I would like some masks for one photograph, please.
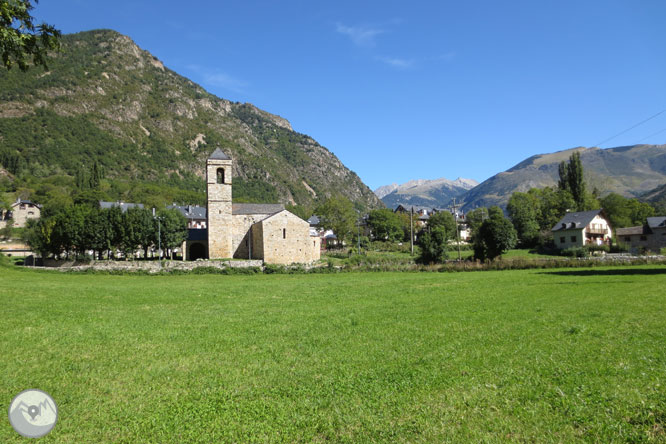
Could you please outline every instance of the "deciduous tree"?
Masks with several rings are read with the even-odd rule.
[[[25,71],[29,68],[30,60],[35,66],[40,65],[47,69],[46,59],[48,50],[58,50],[60,46],[59,40],[61,36],[60,31],[45,23],[35,25],[31,12],[34,7],[31,0],[0,0],[0,56],[5,67],[10,70],[16,63],[21,70]]]

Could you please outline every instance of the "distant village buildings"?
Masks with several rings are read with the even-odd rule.
[[[11,223],[14,228],[22,228],[26,226],[29,219],[38,219],[41,214],[41,205],[35,203],[28,200],[24,200],[19,198],[16,202],[12,203],[9,210],[4,209],[0,209],[0,228],[3,228],[7,226]]]
[[[418,206],[411,206],[399,204],[394,210],[395,213],[411,214],[413,213],[417,218],[415,230],[425,227],[430,217],[435,214],[441,212],[448,212],[452,214],[458,225],[460,240],[464,242],[467,242],[471,240],[471,234],[466,221],[465,213],[456,207],[448,208],[442,208]]]

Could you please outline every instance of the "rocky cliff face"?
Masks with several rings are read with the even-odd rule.
[[[62,53],[55,56],[47,73],[34,68],[27,73],[0,70],[0,160],[11,158],[13,178],[31,173],[37,179],[57,176],[74,177],[78,168],[98,162],[104,167],[108,178],[185,187],[203,195],[204,164],[208,154],[218,146],[235,160],[233,175],[239,179],[237,186],[255,190],[254,197],[286,203],[310,205],[333,194],[345,195],[360,206],[367,208],[382,206],[381,202],[354,173],[345,167],[335,155],[308,136],[294,132],[286,119],[259,109],[250,104],[235,103],[211,95],[198,85],[168,69],[156,58],[136,45],[130,38],[109,30],[99,30],[64,36]],[[108,189],[109,198],[122,197],[113,195],[113,189]]]

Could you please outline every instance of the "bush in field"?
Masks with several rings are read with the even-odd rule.
[[[515,246],[517,242],[517,236],[516,231],[511,222],[503,216],[501,212],[494,211],[489,219],[483,222],[479,228],[477,233],[474,237],[474,255],[476,259],[483,260],[492,260],[506,252]]]
[[[418,261],[423,264],[438,263],[446,261],[447,233],[446,228],[442,225],[438,225],[431,229],[423,232],[422,233],[419,238],[419,244],[421,251]]]

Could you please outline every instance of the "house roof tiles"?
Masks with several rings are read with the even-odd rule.
[[[565,214],[564,217],[550,230],[553,231],[575,229],[584,229],[596,216],[600,214],[602,210],[600,209],[581,212],[570,212]]]

